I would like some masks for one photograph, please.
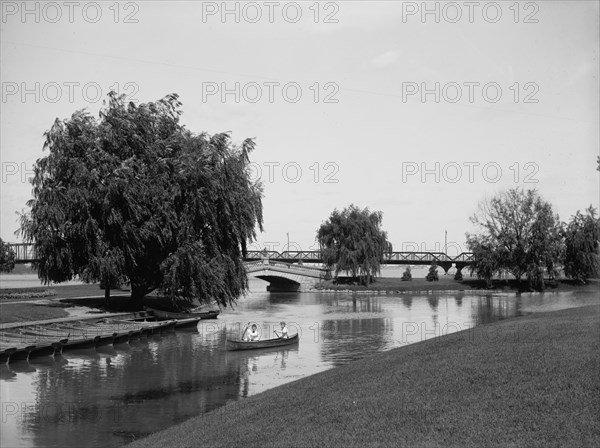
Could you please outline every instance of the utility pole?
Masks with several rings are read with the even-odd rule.
[[[447,256],[447,230],[445,230],[445,239],[444,252]]]
[[[286,233],[287,237],[287,246],[286,250],[289,251],[289,232]]]

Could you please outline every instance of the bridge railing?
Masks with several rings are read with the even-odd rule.
[[[469,252],[464,252],[454,257],[449,256],[441,252],[390,252],[384,253],[383,260],[384,263],[392,263],[409,264],[413,262],[416,264],[435,263],[455,263],[457,262],[469,264],[473,262],[473,254]],[[321,251],[285,251],[280,253],[275,251],[248,251],[245,259],[248,262],[267,260],[296,262],[323,263]],[[24,263],[37,260],[37,255],[33,244],[27,243],[13,243],[9,245],[16,254],[16,262]]]
[[[384,253],[383,257],[384,261],[395,261],[434,262],[452,262],[453,258],[444,253],[438,252],[393,252],[389,253]]]
[[[274,251],[248,251],[245,260],[260,260],[264,258],[278,258],[280,254],[278,252]]]
[[[430,263],[434,262],[439,263],[447,263],[464,262],[469,263],[473,261],[473,254],[469,252],[464,252],[454,257],[441,252],[388,252],[383,255],[383,262],[401,262]],[[321,251],[285,251],[280,253],[273,251],[264,252],[258,251],[248,252],[247,260],[258,260],[263,259],[293,261],[323,262]]]
[[[37,260],[37,254],[34,245],[29,243],[11,243],[7,245],[15,252],[15,262],[28,262]]]

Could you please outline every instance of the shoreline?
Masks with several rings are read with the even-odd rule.
[[[364,294],[398,294],[421,293],[471,293],[484,294],[513,293],[517,294],[530,293],[556,293],[574,291],[589,291],[593,292],[600,291],[600,279],[590,279],[587,284],[581,285],[569,280],[561,279],[554,286],[549,286],[543,291],[528,290],[523,288],[524,282],[520,284],[514,280],[494,280],[492,288],[486,288],[484,281],[473,279],[458,281],[451,278],[441,277],[439,281],[430,282],[421,278],[405,281],[395,277],[382,277],[368,286],[343,284],[334,284],[332,280],[320,282],[313,288],[301,292],[334,293],[338,292]]]
[[[600,305],[529,314],[426,340],[378,354],[273,388],[245,399],[240,399],[134,442],[130,447],[193,446],[304,446],[596,446],[600,443],[599,401]]]

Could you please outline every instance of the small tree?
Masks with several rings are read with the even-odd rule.
[[[437,270],[437,265],[434,261],[429,269],[429,271],[427,275],[426,276],[426,280],[429,281],[439,281],[439,278]]]
[[[410,266],[407,266],[407,267],[403,274],[401,278],[402,281],[411,281],[412,279],[411,269]]]
[[[495,274],[499,272],[501,264],[501,250],[493,245],[488,236],[478,235],[467,235],[467,245],[473,253],[473,262],[469,267],[471,275],[475,273],[478,279],[486,281],[486,288],[492,288],[492,279]]]
[[[14,269],[15,263],[16,254],[12,249],[9,244],[5,243],[0,237],[0,272],[10,272]]]
[[[600,228],[600,220],[596,216],[596,211],[591,205],[586,211],[585,215],[577,211],[576,215],[572,217],[571,221],[566,225],[564,230],[565,248],[563,259],[563,263],[565,275],[582,283],[586,283],[587,279],[591,277],[598,277],[600,268],[599,250]]]

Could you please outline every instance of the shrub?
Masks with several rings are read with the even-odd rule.
[[[430,267],[427,275],[426,278],[427,281],[439,281],[439,277],[437,271],[437,267],[436,263],[433,263]]]
[[[410,266],[408,266],[404,272],[401,278],[402,281],[408,281],[412,280],[412,276]]]

